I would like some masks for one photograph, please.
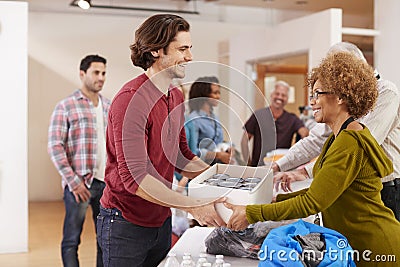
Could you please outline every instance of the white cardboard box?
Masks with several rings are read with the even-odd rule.
[[[227,197],[227,201],[231,203],[240,205],[269,203],[272,201],[273,193],[273,174],[271,169],[260,167],[253,167],[232,165],[220,164],[216,164],[192,180],[189,184],[188,191],[188,195],[192,197],[204,198]],[[263,179],[251,190],[235,189],[205,184],[202,184],[203,181],[209,178],[214,174],[221,174],[224,173],[234,177],[239,177],[244,178],[255,177]],[[216,210],[223,220],[227,223],[232,213],[232,210],[226,208],[222,203],[216,203]]]

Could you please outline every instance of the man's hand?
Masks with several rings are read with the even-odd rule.
[[[302,181],[307,179],[308,177],[307,172],[303,169],[299,170],[297,170],[285,172],[279,172],[274,175],[274,179],[275,189],[277,191],[279,190],[279,186],[281,187],[283,191],[288,192],[288,191],[292,192],[291,184],[292,182],[297,181]]]
[[[246,229],[248,227],[249,223],[246,216],[246,206],[236,205],[226,202],[224,202],[225,207],[226,207],[232,210],[233,212],[228,222],[227,227],[233,230],[237,231]]]
[[[209,204],[203,205],[201,206],[188,209],[187,210],[199,223],[201,225],[213,226],[215,227],[226,226],[225,222],[223,220],[217,213],[215,209],[215,203],[219,203],[225,201],[225,198],[221,198],[223,199],[211,200]]]
[[[275,162],[273,162],[271,166],[272,169],[274,173],[281,171],[280,170],[280,169],[279,165]]]
[[[229,152],[216,152],[216,158],[220,160],[221,162],[225,164],[229,164],[231,160],[232,154]]]
[[[178,182],[177,187],[175,191],[182,193],[185,189],[185,188],[189,181],[189,178],[188,178],[184,176],[182,176],[181,180]]]
[[[77,203],[84,202],[88,201],[91,195],[90,191],[87,188],[84,182],[83,182],[77,186],[72,192],[74,194],[75,198],[75,199]]]

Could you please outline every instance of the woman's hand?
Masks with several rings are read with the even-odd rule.
[[[226,207],[232,210],[233,212],[227,224],[227,227],[233,230],[237,231],[246,229],[248,227],[249,223],[246,216],[246,206],[234,205],[230,203],[226,202],[224,202],[225,207]]]

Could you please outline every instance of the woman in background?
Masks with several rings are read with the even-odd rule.
[[[200,77],[192,84],[189,93],[189,105],[190,113],[188,116],[186,124],[189,132],[188,144],[191,150],[204,161],[209,164],[222,163],[226,164],[231,163],[233,152],[233,148],[229,146],[225,148],[221,149],[223,142],[223,133],[221,125],[216,115],[214,114],[213,109],[218,105],[220,97],[220,91],[219,80],[213,76],[206,77]]]

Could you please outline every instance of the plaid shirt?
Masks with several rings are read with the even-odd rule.
[[[70,96],[64,99],[57,104],[51,117],[48,135],[48,152],[55,166],[62,177],[62,187],[68,186],[70,191],[74,190],[83,180],[89,188],[93,180],[93,171],[96,165],[97,141],[96,130],[96,116],[92,102],[78,89]],[[107,125],[107,116],[110,105],[110,101],[100,95],[103,107],[104,129]]]

